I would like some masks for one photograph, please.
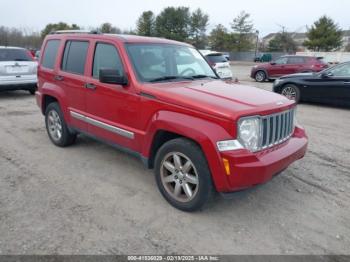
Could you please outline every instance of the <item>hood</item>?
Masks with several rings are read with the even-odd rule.
[[[220,80],[210,80],[206,81],[194,81],[151,84],[147,84],[142,87],[143,91],[153,95],[159,100],[176,105],[219,117],[235,120],[241,116],[254,115],[264,115],[285,110],[294,105],[294,102],[278,94],[253,87],[239,84],[230,84]]]
[[[295,78],[310,78],[315,76],[315,73],[311,72],[307,73],[299,73],[287,75],[280,77],[280,79]]]

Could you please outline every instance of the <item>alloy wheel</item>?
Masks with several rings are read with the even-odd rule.
[[[283,95],[289,99],[292,100],[296,101],[297,91],[295,90],[296,89],[290,86],[288,86],[284,88],[283,89],[281,93]]]
[[[61,139],[62,135],[62,125],[61,120],[58,114],[55,110],[51,110],[48,114],[48,119],[47,121],[49,133],[53,140],[58,141]]]
[[[192,161],[188,157],[183,154],[179,152],[169,152],[164,158],[161,164],[160,168],[160,172],[162,184],[165,189],[170,196],[176,200],[180,202],[189,202],[195,197],[198,192],[199,184],[199,177],[196,169]]]

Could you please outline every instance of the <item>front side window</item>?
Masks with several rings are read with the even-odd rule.
[[[218,78],[206,61],[197,50],[191,47],[168,44],[126,44],[127,51],[136,73],[139,80],[143,82],[171,81],[177,80],[190,79],[194,80],[195,79],[205,77]]]
[[[97,79],[99,78],[99,73],[100,69],[109,69],[118,70],[122,75],[123,71],[123,68],[121,59],[117,50],[113,45],[101,43],[97,43],[95,50],[93,63],[93,67],[92,76]]]
[[[330,75],[336,77],[350,77],[350,63],[346,63],[348,64],[343,64],[336,66],[335,67],[330,69],[329,72]]]
[[[43,55],[42,66],[46,68],[53,69],[54,69],[54,67],[58,51],[59,46],[60,44],[60,40],[50,40],[48,41],[47,42],[46,47]]]
[[[61,68],[64,71],[72,73],[77,74],[83,75],[84,73],[85,65],[89,43],[85,41],[67,41],[65,47]]]
[[[287,57],[283,57],[278,59],[274,62],[276,63],[274,64],[281,65],[287,64],[288,60],[288,58]]]

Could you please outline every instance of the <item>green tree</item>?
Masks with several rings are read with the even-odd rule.
[[[249,14],[244,11],[242,11],[233,21],[231,24],[231,27],[233,30],[237,40],[236,39],[235,49],[238,51],[246,51],[251,50],[254,46],[253,39],[252,41],[253,31],[253,24],[251,20],[250,19],[250,14]]]
[[[285,52],[295,52],[297,48],[297,44],[296,43],[293,39],[291,33],[285,32],[279,32],[281,33],[277,33],[274,38],[270,41],[268,47],[268,51]]]
[[[308,31],[307,34],[308,40],[305,41],[304,44],[308,49],[316,51],[330,51],[339,49],[342,45],[342,30],[338,26],[331,18],[326,16],[322,16],[319,20],[314,23]]]
[[[103,33],[120,34],[121,32],[121,30],[119,28],[115,27],[110,23],[106,22],[107,23],[103,23],[99,28],[99,30],[102,34]]]
[[[209,39],[209,44],[211,48],[212,49],[218,51],[231,51],[233,47],[234,41],[235,43],[234,35],[228,32],[227,28],[225,27],[221,24],[219,24],[210,32]]]
[[[74,24],[70,25],[66,23],[62,22],[58,22],[60,23],[53,23],[47,24],[45,28],[41,31],[41,35],[43,39],[47,34],[48,34],[54,31],[63,30],[79,30],[80,28],[78,25]]]
[[[155,27],[157,36],[163,37],[179,41],[185,41],[189,38],[189,33],[190,15],[189,8],[185,7],[167,7],[157,16],[156,21]]]
[[[144,12],[143,12],[137,21],[137,33],[138,35],[147,36],[153,36],[155,33],[155,16],[153,12],[151,11],[146,11]]]
[[[201,49],[205,48],[206,44],[207,37],[206,36],[206,29],[208,25],[209,20],[209,16],[203,12],[199,7],[198,9],[194,11],[191,15],[190,20],[190,33],[191,43],[196,47]]]

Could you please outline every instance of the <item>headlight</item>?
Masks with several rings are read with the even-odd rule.
[[[239,140],[245,148],[253,152],[257,151],[259,147],[260,133],[260,127],[261,123],[260,118],[256,117],[251,117],[249,118],[243,118],[239,120],[238,129],[238,136]]]
[[[274,82],[274,85],[278,85],[281,81],[280,79],[276,79]]]

